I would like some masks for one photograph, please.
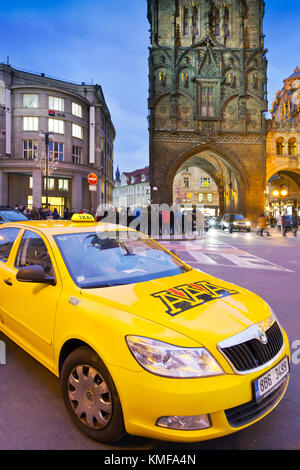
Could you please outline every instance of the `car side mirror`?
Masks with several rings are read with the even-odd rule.
[[[41,283],[44,284],[55,285],[56,283],[55,279],[51,276],[47,276],[42,266],[38,265],[31,265],[33,266],[28,266],[20,268],[17,273],[16,278],[18,281],[23,282]]]

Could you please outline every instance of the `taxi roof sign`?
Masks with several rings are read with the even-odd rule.
[[[71,219],[71,221],[76,222],[95,222],[95,220],[93,216],[89,214],[74,214]]]

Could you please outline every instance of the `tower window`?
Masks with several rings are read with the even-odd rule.
[[[186,35],[184,36],[189,35],[189,10],[188,8],[184,8],[183,11],[183,34]]]
[[[283,137],[276,139],[276,154],[279,155],[284,155],[285,151],[285,145]]]
[[[290,138],[288,142],[288,154],[292,156],[296,156],[297,154],[297,147],[296,138]]]
[[[214,88],[212,87],[201,86],[200,89],[199,98],[199,111],[200,116],[205,117],[213,117],[215,116],[214,95]]]

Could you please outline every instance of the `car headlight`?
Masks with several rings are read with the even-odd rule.
[[[127,336],[126,341],[129,348],[134,357],[141,366],[154,374],[166,377],[179,378],[192,378],[219,375],[225,373],[221,367],[206,349],[202,347],[198,348],[190,348],[180,347],[172,345],[152,339],[138,336]]]

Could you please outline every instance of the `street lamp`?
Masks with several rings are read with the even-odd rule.
[[[282,197],[286,197],[288,195],[288,191],[287,190],[283,190],[279,191],[278,190],[274,190],[272,193],[273,197],[277,197],[278,199],[279,211],[281,214],[281,199]]]
[[[49,142],[51,137],[54,137],[53,133],[41,130],[40,132],[40,136],[45,138],[45,169],[46,185],[46,189],[45,187],[46,193],[46,208],[48,208],[48,202],[49,182]],[[53,152],[53,156],[54,158],[54,154]]]

